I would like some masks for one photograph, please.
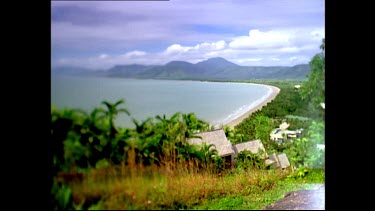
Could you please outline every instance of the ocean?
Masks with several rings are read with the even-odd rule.
[[[123,114],[119,115],[115,121],[116,125],[123,127],[129,127],[134,128],[134,124],[131,119],[133,118],[140,122],[157,115],[169,117],[178,112],[187,113],[194,112],[198,118],[209,122],[216,127],[227,124],[263,101],[270,95],[272,91],[269,87],[261,85],[248,83],[216,82],[173,80],[133,79],[102,77],[84,77],[61,76],[51,78],[51,104],[59,109],[68,108],[78,108],[90,112],[96,107],[105,107],[101,102],[105,100],[113,103],[121,99],[125,99],[125,103],[118,107],[120,108],[124,107],[130,112],[130,116]]]

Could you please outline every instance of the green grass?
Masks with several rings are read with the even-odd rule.
[[[324,184],[324,171],[320,170],[315,170],[311,172],[304,178],[293,179],[288,177],[277,181],[269,180],[264,180],[268,182],[268,186],[272,185],[272,188],[264,189],[261,184],[259,186],[251,187],[245,187],[237,194],[232,194],[223,198],[207,199],[200,205],[192,207],[191,209],[200,210],[260,210],[265,206],[270,204],[282,198],[287,192],[305,189],[306,190],[311,189],[317,184]]]
[[[231,195],[227,197],[214,199],[212,200],[207,200],[203,205],[196,206],[191,209],[202,210],[260,210],[265,206],[270,204],[282,198],[287,192],[304,189],[309,189],[313,187],[313,184],[309,184],[287,183],[285,184],[280,184],[276,185],[273,189],[266,191],[249,192],[248,195]]]
[[[72,192],[73,206],[77,209],[100,209],[105,210],[110,209],[121,210],[136,209],[140,210],[161,209],[234,209],[238,209],[257,210],[283,197],[284,194],[290,191],[310,188],[313,183],[324,183],[324,171],[311,171],[305,178],[289,177],[291,173],[287,170],[257,170],[239,171],[235,169],[227,172],[220,176],[215,174],[204,173],[170,172],[162,168],[146,168],[142,169],[138,169],[131,174],[122,175],[113,173],[114,169],[107,169],[101,172],[96,169],[86,174],[83,181],[67,184]],[[106,172],[112,176],[105,177]]]

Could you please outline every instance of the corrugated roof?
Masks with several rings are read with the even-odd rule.
[[[199,136],[203,139],[195,138],[188,139],[188,142],[191,144],[201,145],[204,141],[208,144],[214,144],[218,152],[219,156],[224,156],[235,153],[234,152],[231,142],[227,139],[225,133],[223,129],[219,129],[217,130],[196,133],[193,135]]]
[[[250,141],[237,144],[233,145],[233,148],[236,154],[240,152],[245,150],[246,149],[252,152],[253,153],[257,153],[260,151],[258,150],[263,150],[265,153],[264,158],[267,158],[268,156],[264,147],[260,140],[252,140],[254,141]]]

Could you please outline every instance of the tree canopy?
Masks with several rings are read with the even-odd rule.
[[[321,103],[325,103],[325,52],[324,54],[325,46],[325,39],[323,39],[320,48],[322,51],[313,57],[309,64],[311,70],[306,81],[302,85],[300,90],[301,96],[303,100],[309,102],[309,108],[311,117],[320,119],[324,119],[324,109]]]

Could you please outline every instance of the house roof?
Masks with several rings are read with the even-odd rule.
[[[218,129],[216,130],[204,132],[194,133],[194,135],[199,136],[203,139],[195,138],[191,138],[187,141],[191,144],[201,145],[204,141],[207,144],[214,144],[218,152],[219,156],[225,156],[230,154],[234,154],[234,150],[233,150],[231,142],[227,139],[225,133],[223,129]]]
[[[247,150],[251,151],[253,153],[257,153],[260,151],[258,150],[263,150],[265,153],[264,158],[268,157],[268,156],[264,147],[264,146],[260,140],[252,140],[254,141],[250,141],[237,144],[233,145],[233,148],[236,154],[242,151]]]

